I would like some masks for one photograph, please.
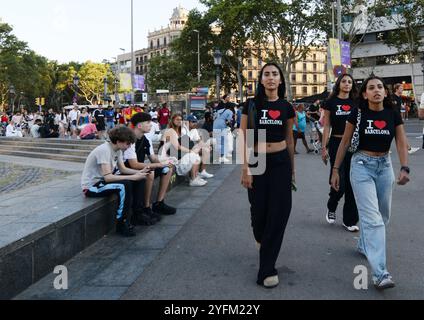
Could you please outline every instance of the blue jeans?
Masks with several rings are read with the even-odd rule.
[[[217,151],[220,152],[221,157],[222,157],[226,156],[228,148],[228,132],[227,128],[223,128],[225,129],[214,129],[214,138],[216,138],[217,144]]]
[[[392,194],[395,178],[390,156],[374,157],[359,152],[353,155],[351,165],[351,182],[355,197],[359,215],[360,225],[360,239],[358,245],[358,249],[361,253],[365,254],[371,266],[373,273],[373,279],[376,283],[389,274],[386,265],[386,226],[390,222],[391,212]]]

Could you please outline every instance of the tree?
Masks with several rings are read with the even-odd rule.
[[[286,82],[288,99],[292,100],[291,81],[290,75],[292,71],[292,64],[303,61],[313,47],[317,47],[323,42],[324,34],[319,31],[319,16],[316,11],[316,8],[310,0],[294,0],[289,3],[285,1],[273,0],[263,0],[260,4],[261,10],[258,10],[254,28],[254,38],[260,49],[265,52],[268,60],[272,60],[280,64],[282,68]]]
[[[51,80],[49,72],[48,63],[47,59],[38,55],[33,51],[29,49],[26,43],[17,39],[12,33],[12,28],[7,24],[0,24],[0,108],[3,109],[7,102],[9,93],[9,88],[12,84],[15,88],[16,95],[19,95],[19,100],[25,99],[27,103],[32,105],[35,97],[43,96],[46,97],[51,86]],[[9,110],[14,109],[10,106]]]
[[[60,70],[57,76],[58,78],[56,89],[60,91],[69,90],[75,90],[73,83],[73,79],[76,74],[80,78],[78,86],[78,94],[83,97],[85,101],[93,105],[96,101],[100,100],[103,95],[104,87],[104,78],[113,79],[114,77],[109,65],[88,61],[81,65],[71,63],[66,70]],[[113,83],[109,80],[108,87],[108,91],[113,90]]]
[[[383,41],[390,47],[395,47],[400,55],[406,55],[411,68],[411,75],[413,86],[414,97],[417,105],[419,104],[417,95],[415,89],[414,61],[416,61],[424,44],[422,33],[424,29],[424,0],[388,0],[380,4],[379,9],[389,23],[393,23],[396,28],[395,31],[389,32],[388,37]]]
[[[171,92],[182,91],[187,91],[190,87],[193,82],[192,78],[186,75],[186,72],[182,63],[171,56],[156,56],[150,60],[148,72],[147,77],[147,83],[151,94],[155,93],[157,89],[170,90]]]
[[[212,31],[211,26],[212,22],[207,16],[195,9],[190,11],[186,25],[179,38],[173,41],[171,48],[171,55],[173,60],[178,61],[179,65],[177,67],[179,73],[178,76],[182,81],[179,87],[184,90],[189,90],[196,86],[209,86],[214,80],[214,70],[213,59],[211,55],[213,51],[216,38]],[[193,30],[198,30],[200,43],[201,81],[199,85],[198,81],[198,34]]]

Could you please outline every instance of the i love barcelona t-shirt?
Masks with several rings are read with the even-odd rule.
[[[343,135],[346,127],[346,123],[352,111],[355,107],[354,102],[350,99],[342,99],[335,97],[326,101],[323,106],[324,109],[330,112],[331,116],[330,117],[330,121],[332,129],[332,135]]]
[[[359,134],[360,133],[358,150],[362,150],[376,152],[388,152],[389,150],[396,132],[396,127],[403,124],[401,116],[399,113],[392,109],[386,108],[381,111],[375,111],[368,109],[361,109],[361,120]],[[356,127],[358,115],[358,109],[355,109],[351,114],[348,121]]]
[[[285,100],[281,99],[273,102],[266,101],[263,105],[256,105],[257,113],[256,126],[258,130],[265,129],[266,131],[266,143],[275,143],[283,141],[286,139],[287,125],[287,120],[295,118],[295,112],[293,106]],[[248,110],[249,100],[243,109],[243,114],[248,116]]]

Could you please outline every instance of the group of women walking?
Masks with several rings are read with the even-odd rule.
[[[374,285],[381,290],[394,287],[395,284],[387,268],[386,259],[386,227],[390,220],[392,196],[395,178],[389,151],[394,138],[401,166],[397,181],[400,186],[409,182],[408,145],[401,116],[393,107],[389,90],[381,78],[372,76],[365,80],[359,91],[352,76],[347,74],[339,77],[331,95],[324,105],[325,112],[322,159],[326,165],[329,161],[331,165],[330,182],[331,187],[325,217],[329,224],[335,224],[338,203],[345,195],[345,203],[343,209],[343,227],[350,232],[360,232],[357,251],[367,258],[372,269]],[[279,277],[275,266],[282,244],[286,227],[292,210],[292,191],[295,187],[296,173],[295,169],[293,127],[295,120],[294,108],[285,99],[285,81],[282,71],[276,63],[268,63],[261,69],[258,89],[255,98],[246,102],[241,122],[241,128],[244,138],[243,149],[244,161],[241,180],[242,185],[248,189],[253,233],[260,251],[260,263],[257,284],[271,289],[279,285]],[[249,158],[267,162],[265,172],[256,174],[254,169],[260,164],[250,163]],[[248,130],[254,130],[255,141],[246,138]],[[259,139],[259,130],[266,130],[266,140]]]

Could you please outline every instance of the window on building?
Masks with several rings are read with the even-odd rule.
[[[309,94],[308,93],[308,88],[306,87],[302,87],[302,93],[305,95]]]
[[[294,70],[292,71],[296,70],[296,63],[292,63],[291,68],[291,70]]]
[[[315,62],[313,65],[313,71],[316,72],[317,72],[317,65]]]
[[[307,63],[303,63],[303,71],[307,71]]]
[[[307,76],[305,73],[302,78],[302,79],[304,83],[307,82]]]
[[[291,78],[292,83],[295,83],[296,81],[296,76],[297,75],[293,74],[292,73]]]
[[[295,87],[291,87],[292,93],[293,95],[297,95],[297,88]]]
[[[248,80],[253,80],[253,73],[254,72],[250,71],[248,73]]]
[[[313,60],[316,61],[317,59],[317,54],[313,54]]]
[[[252,59],[248,59],[248,67],[252,67],[253,66],[253,62]]]
[[[153,43],[153,39],[150,44],[150,48],[153,49],[154,44]]]
[[[164,40],[164,44],[166,47],[167,43],[167,38],[165,36]]]
[[[157,39],[157,48],[161,47],[160,46],[160,41],[161,40]]]
[[[313,87],[313,92],[314,96],[316,94],[318,94],[318,87]]]
[[[314,83],[317,83],[318,81],[318,77],[315,73],[315,75],[313,75]]]

